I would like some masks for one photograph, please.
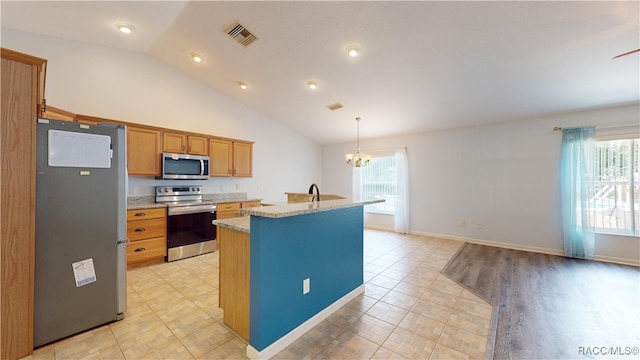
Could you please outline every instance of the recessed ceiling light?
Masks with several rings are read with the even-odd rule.
[[[360,48],[359,48],[355,46],[350,46],[346,48],[346,50],[347,54],[351,57],[357,57],[360,53],[361,52]]]
[[[311,81],[307,81],[307,85],[310,89],[315,90],[317,88],[317,84],[315,82]]]
[[[238,85],[242,90],[246,90],[248,88],[247,84],[243,83],[244,82],[239,82]]]
[[[128,34],[132,33],[135,29],[135,28],[133,25],[121,23],[122,24],[116,24],[116,27],[121,33]]]
[[[204,59],[201,55],[193,53],[191,55],[192,60],[195,62],[199,63],[203,61]]]

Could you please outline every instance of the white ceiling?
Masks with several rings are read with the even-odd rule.
[[[2,27],[103,45],[147,54],[191,76],[234,99],[322,144],[355,140],[355,116],[361,116],[361,138],[376,137],[522,119],[555,113],[640,101],[640,57],[638,53],[614,60],[612,56],[640,48],[640,2],[401,2],[331,1],[301,2],[125,1],[12,2],[2,0]],[[245,49],[223,31],[237,20],[259,38]],[[114,25],[122,22],[134,24],[136,31],[128,37],[118,33]],[[356,45],[363,50],[359,58],[349,58],[344,51],[348,45]],[[189,56],[193,51],[206,57],[203,63],[195,64]],[[307,81],[315,81],[320,87],[313,92],[304,86]],[[331,112],[325,106],[337,102],[345,107]],[[250,89],[242,91],[236,84],[240,81],[247,83]]]

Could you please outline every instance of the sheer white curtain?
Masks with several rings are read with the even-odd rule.
[[[408,165],[407,152],[405,147],[395,150],[395,157],[397,169],[396,168],[397,174],[397,204],[394,215],[394,231],[400,233],[405,234],[409,233],[409,182]]]
[[[387,169],[395,173],[394,186],[396,190],[395,195],[394,211],[392,214],[394,217],[394,231],[403,234],[409,233],[409,181],[407,152],[406,147],[401,148],[385,149],[370,152],[374,157],[389,157],[393,156],[395,161],[395,169]],[[354,167],[352,174],[352,198],[357,201],[363,200],[363,197],[368,196],[364,193],[363,186],[363,169]]]

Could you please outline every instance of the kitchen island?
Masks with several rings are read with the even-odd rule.
[[[224,323],[248,341],[247,356],[253,359],[264,359],[272,357],[314,326],[364,291],[363,278],[363,206],[381,201],[357,202],[345,199],[337,200],[258,207],[240,210],[251,217],[216,220],[220,253],[220,306],[224,312]]]

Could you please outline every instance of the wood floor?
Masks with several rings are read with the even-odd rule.
[[[640,344],[640,269],[636,267],[581,260],[472,244],[465,244],[444,269],[443,273],[494,306],[493,322],[487,347],[490,351],[493,347],[493,359],[551,359],[598,358],[639,359],[638,348]]]

